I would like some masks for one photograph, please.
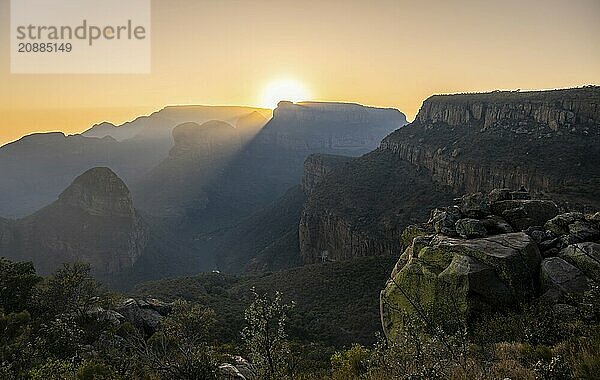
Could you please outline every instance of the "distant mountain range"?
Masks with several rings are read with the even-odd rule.
[[[105,123],[94,127],[80,135],[68,136],[58,133],[32,135],[0,148],[0,175],[6,179],[0,186],[4,196],[0,202],[0,212],[7,217],[21,217],[15,221],[1,219],[1,254],[34,261],[42,272],[49,271],[61,262],[82,259],[92,263],[95,271],[103,276],[138,278],[154,277],[166,274],[192,273],[217,267],[234,270],[288,267],[290,262],[301,263],[298,253],[297,224],[305,195],[295,189],[279,201],[289,188],[301,183],[304,160],[312,153],[332,153],[358,156],[375,148],[383,137],[406,124],[406,117],[397,110],[366,107],[355,104],[310,102],[297,104],[282,102],[268,121],[263,110],[240,107],[168,107],[151,115],[117,127]],[[66,208],[62,195],[80,187],[81,177],[122,182],[126,192],[131,221],[145,238],[143,245],[123,237],[133,232],[123,227],[121,219],[108,213],[101,222],[87,209]],[[121,261],[121,253],[99,250],[98,245],[112,232],[110,217],[115,217],[114,226],[122,226],[123,232],[114,236],[121,252],[130,252],[128,265]],[[276,229],[266,222],[281,211],[280,206],[288,210]],[[98,166],[109,166],[111,175],[100,174],[102,169],[87,170]],[[277,246],[288,249],[281,259],[274,250]],[[69,187],[70,180],[85,172]],[[96,236],[83,229],[93,227]],[[59,222],[61,213],[65,215],[64,223]],[[253,242],[261,234],[261,243]]]
[[[19,220],[0,219],[0,254],[30,259],[46,271],[64,260],[83,259],[92,263],[96,271],[117,285],[128,286],[144,280],[217,269],[230,272],[279,270],[308,263],[351,260],[364,256],[394,256],[403,251],[402,232],[407,225],[428,219],[427,210],[450,202],[464,192],[485,192],[497,187],[525,188],[537,196],[550,196],[572,209],[589,210],[600,207],[597,194],[600,188],[600,87],[586,87],[576,89],[533,92],[503,92],[434,96],[425,101],[415,121],[408,125],[401,111],[341,103],[280,103],[268,122],[261,111],[234,107],[220,120],[179,122],[207,107],[170,107],[125,127],[92,127],[98,137],[45,134],[29,136],[0,148],[1,206],[5,216],[32,214]],[[162,158],[151,149],[150,140],[163,147],[167,129],[173,141]],[[67,186],[80,173],[98,165],[112,168],[90,170]],[[121,134],[101,137],[104,130]],[[120,131],[131,127],[132,136]]]
[[[172,131],[177,125],[188,122],[202,123],[215,118],[229,122],[236,127],[242,137],[249,139],[267,122],[271,114],[270,110],[245,107],[175,106],[167,107],[148,116],[140,117],[131,122],[118,126],[107,123],[98,124],[80,135],[65,136],[61,133],[42,133],[26,136],[17,141],[0,147],[0,195],[0,216],[9,217],[21,217],[33,212],[54,200],[59,193],[78,175],[95,166],[106,166],[111,168],[129,185],[141,180],[166,157],[173,144]]]

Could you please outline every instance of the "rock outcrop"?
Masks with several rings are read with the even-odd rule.
[[[219,365],[218,370],[218,376],[219,380],[253,380],[257,379],[257,372],[255,366],[241,356],[233,356],[229,355],[225,357],[227,361]]]
[[[598,243],[600,228],[593,215],[574,213],[559,214],[559,209],[552,201],[531,199],[528,193],[497,189],[488,194],[470,194],[457,199],[455,205],[433,211],[427,224],[408,227],[403,235],[406,248],[393,269],[389,280],[381,295],[381,317],[384,330],[389,337],[401,331],[408,315],[444,316],[445,320],[466,320],[483,312],[498,311],[540,297],[549,302],[559,304],[572,302],[582,296],[594,281],[600,285],[600,247]],[[519,209],[519,213],[506,211]],[[519,214],[519,218],[512,218],[513,214]]]
[[[50,272],[65,262],[81,261],[89,263],[96,274],[106,274],[117,273],[132,267],[144,250],[148,237],[143,223],[136,213],[128,188],[118,176],[108,168],[92,168],[76,178],[70,186],[62,192],[57,201],[29,216],[10,223],[12,234],[7,248],[3,247],[1,254],[16,259],[33,261],[38,272],[45,274]]]
[[[124,300],[115,308],[115,312],[120,316],[122,320],[130,323],[139,330],[145,333],[146,336],[151,336],[152,334],[160,329],[162,318],[168,315],[172,309],[172,304],[151,298],[147,299],[137,299],[129,298]]]

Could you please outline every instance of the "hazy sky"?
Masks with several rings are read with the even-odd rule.
[[[9,0],[0,0],[0,144],[35,131],[60,130],[70,133],[81,131],[100,121],[122,122],[166,105],[183,103],[260,105],[264,88],[277,79],[291,79],[304,84],[315,100],[347,101],[401,109],[411,120],[425,98],[436,93],[513,89],[534,89],[600,84],[600,0],[438,0],[402,1],[314,0],[154,0],[152,16],[152,75],[11,75],[9,51]]]

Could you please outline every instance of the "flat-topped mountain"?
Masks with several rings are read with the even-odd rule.
[[[11,222],[0,222],[0,255],[15,259],[33,261],[39,273],[49,273],[64,262],[81,261],[89,263],[96,274],[106,274],[117,273],[132,267],[145,248],[148,237],[142,222],[135,211],[128,188],[120,178],[108,168],[98,167],[89,170],[77,177],[60,195],[56,201],[27,217]]]
[[[273,112],[273,118],[257,138],[271,145],[302,151],[313,151],[313,153],[331,153],[336,152],[354,156],[366,153],[376,147],[384,136],[406,124],[406,116],[396,109],[375,108],[349,103],[315,102],[306,102],[294,103],[283,100]]]
[[[305,262],[315,262],[326,256],[331,260],[342,260],[358,256],[384,254],[399,250],[401,230],[414,220],[425,217],[422,210],[450,201],[453,196],[467,192],[489,191],[494,188],[507,187],[519,189],[523,186],[533,194],[547,196],[580,209],[599,208],[600,171],[600,86],[573,89],[530,92],[497,92],[482,94],[436,95],[426,100],[414,122],[389,134],[374,152],[353,160],[333,171],[313,187],[304,209],[300,229],[300,246]],[[324,170],[313,162],[306,167],[311,172],[304,176],[310,179]]]

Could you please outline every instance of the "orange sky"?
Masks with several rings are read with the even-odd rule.
[[[600,83],[600,0],[510,0],[496,1],[464,0],[444,1],[363,0],[290,1],[284,0],[153,0],[152,5],[152,73],[148,75],[11,75],[9,49],[9,0],[0,0],[0,144],[35,131],[60,130],[70,133],[79,132],[100,121],[122,122],[166,105],[182,103],[260,105],[264,89],[270,82],[283,78],[294,79],[309,89],[315,100],[351,101],[365,104],[398,108],[413,118],[423,100],[431,94],[500,89],[537,89],[575,86]]]

